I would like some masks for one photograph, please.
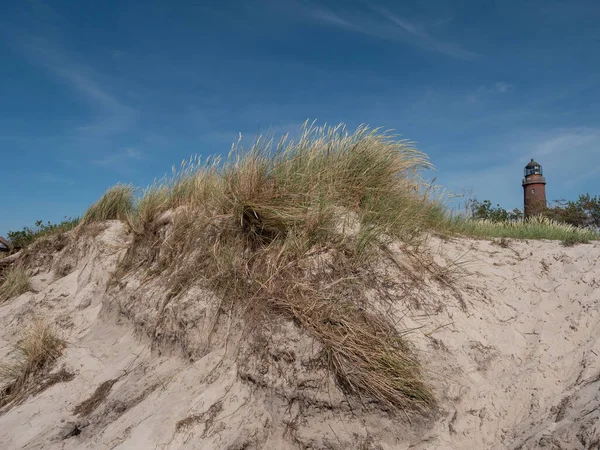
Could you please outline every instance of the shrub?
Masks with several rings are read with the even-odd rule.
[[[469,213],[469,218],[477,220],[488,220],[494,222],[501,222],[522,220],[524,216],[522,212],[518,209],[514,209],[513,211],[507,211],[498,204],[494,207],[489,199],[481,202],[475,199],[471,199],[467,201],[467,209]]]
[[[76,227],[79,222],[79,218],[69,218],[65,217],[60,223],[54,224],[49,221],[45,223],[40,220],[35,223],[34,227],[25,227],[21,230],[8,232],[7,237],[12,246],[18,248],[22,248],[26,247],[42,237],[57,233],[66,232]]]
[[[545,212],[546,216],[554,220],[579,227],[600,230],[600,196],[593,197],[589,194],[581,194],[576,201],[571,201],[559,200],[554,202]]]

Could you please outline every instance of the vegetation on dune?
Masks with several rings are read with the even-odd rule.
[[[452,216],[443,205],[437,187],[420,177],[421,171],[432,167],[426,155],[388,132],[361,126],[352,134],[343,127],[319,127],[306,123],[298,140],[258,138],[249,150],[237,142],[224,162],[218,158],[202,163],[196,158],[135,196],[136,190],[130,185],[115,185],[87,210],[82,219],[66,219],[59,224],[37,222],[35,227],[7,234],[12,245],[24,248],[41,238],[98,222],[117,219],[129,223],[134,239],[114,276],[133,270],[145,271],[149,277],[163,273],[169,277],[168,298],[173,299],[196,284],[216,292],[222,301],[218,314],[236,314],[252,325],[247,330],[260,329],[256,321],[270,321],[276,316],[291,320],[321,344],[321,354],[342,390],[395,409],[427,411],[436,408],[436,401],[406,335],[378,306],[396,300],[378,269],[385,263],[397,264],[386,247],[392,241],[400,242],[412,262],[420,259],[420,267],[433,267],[422,246],[428,232],[486,238],[557,239],[567,246],[599,238],[600,198],[583,195],[575,202],[556,203],[541,217],[524,218],[519,209],[509,212],[488,202],[470,201],[468,215]],[[35,323],[15,348],[16,358],[0,365],[0,407],[24,398],[60,355],[65,345],[46,324]],[[0,279],[0,304],[30,289],[28,277],[23,264],[13,264]]]
[[[172,178],[162,180],[145,190],[135,206],[131,219],[132,228],[139,231],[162,213],[182,206],[208,208],[216,214],[235,214],[254,234],[260,228],[261,239],[280,237],[291,229],[309,228],[324,231],[332,225],[341,208],[360,215],[360,221],[371,231],[375,229],[410,241],[420,234],[419,228],[428,227],[443,216],[443,209],[435,202],[429,200],[426,190],[429,186],[417,177],[416,170],[430,166],[425,155],[415,150],[406,141],[394,141],[393,136],[363,127],[351,136],[342,128],[315,128],[307,126],[298,142],[283,140],[273,147],[273,142],[259,138],[248,152],[239,147],[234,148],[224,166],[218,159],[203,165],[196,160],[182,166],[181,171]]]
[[[469,199],[466,203],[466,216],[456,216],[448,222],[448,231],[465,235],[485,238],[494,237],[507,237],[521,239],[539,239],[560,240],[568,245],[572,245],[600,239],[600,197],[594,197],[587,194],[579,196],[577,201],[556,201],[539,216],[526,218],[520,210],[507,211],[499,205],[493,206],[489,200],[479,201],[475,199]]]
[[[471,219],[459,217],[453,219],[448,222],[448,229],[457,234],[483,238],[499,237],[521,239],[542,239],[568,241],[572,245],[576,243],[584,243],[594,240],[600,239],[600,234],[596,231],[582,228],[556,221],[543,216],[537,216],[525,219],[498,221],[487,219]]]
[[[15,346],[13,350],[13,356],[11,360],[0,363],[0,408],[8,404],[18,402],[30,394],[34,390],[47,374],[58,357],[62,354],[65,344],[55,333],[51,326],[41,321],[34,321],[25,332],[23,337]]]
[[[30,290],[30,283],[29,278],[24,267],[18,265],[14,265],[0,275],[0,305],[9,299],[20,295]]]
[[[574,201],[558,200],[551,202],[541,215],[557,223],[571,225],[574,227],[596,230],[600,230],[600,196],[592,196],[589,194],[582,194]],[[466,200],[466,216],[473,219],[483,219],[495,222],[520,221],[524,218],[523,212],[518,209],[509,212],[499,205],[493,206],[490,200],[479,201],[476,199],[472,198]]]
[[[420,177],[420,170],[432,167],[426,155],[413,148],[410,143],[380,130],[362,126],[350,134],[342,127],[319,127],[306,123],[297,141],[284,138],[276,143],[266,137],[259,137],[248,151],[237,142],[225,161],[217,159],[202,164],[196,158],[182,165],[180,170],[148,187],[135,202],[131,186],[112,187],[84,216],[83,223],[115,218],[126,219],[136,237],[120,267],[121,272],[137,268],[153,273],[168,272],[171,283],[169,297],[176,296],[197,282],[218,293],[230,309],[254,318],[277,314],[296,322],[323,345],[325,358],[342,388],[361,396],[366,395],[395,408],[431,409],[436,401],[423,379],[422,369],[401,332],[384,316],[365,306],[374,301],[366,292],[379,287],[375,266],[390,255],[382,250],[391,239],[402,242],[418,253],[426,231],[481,237],[502,237],[561,240],[572,243],[598,238],[595,233],[544,218],[522,219],[516,212],[496,211],[485,201],[479,210],[494,217],[453,217],[446,211],[434,186]],[[161,231],[170,223],[169,232]]]
[[[508,211],[499,205],[493,206],[490,200],[479,201],[475,198],[467,199],[465,206],[467,218],[474,220],[485,220],[493,222],[517,222],[524,219],[524,215],[522,211],[516,208],[511,211]]]
[[[362,126],[350,134],[343,126],[319,127],[306,123],[298,140],[258,138],[249,150],[237,142],[224,162],[217,158],[203,163],[196,158],[184,164],[172,176],[161,179],[135,197],[135,189],[129,185],[115,185],[87,210],[81,221],[82,226],[112,218],[127,221],[135,237],[115,276],[131,270],[141,270],[152,276],[163,273],[169,276],[169,299],[177,296],[196,284],[218,293],[223,303],[218,314],[234,312],[251,323],[279,316],[291,320],[322,344],[322,355],[342,389],[363,398],[367,397],[396,409],[431,410],[437,404],[406,337],[385,314],[379,313],[376,302],[394,301],[377,269],[392,254],[384,250],[391,241],[403,242],[406,252],[424,258],[421,245],[427,232],[473,236],[564,240],[568,245],[599,238],[594,232],[544,218],[523,219],[516,214],[494,210],[490,202],[480,204],[479,212],[491,217],[466,216],[456,217],[448,214],[434,185],[420,177],[421,170],[431,168],[428,158],[409,143],[379,129]]]
[[[236,312],[250,320],[269,320],[276,315],[292,320],[322,344],[324,357],[341,386],[348,392],[375,399],[394,408],[427,409],[434,407],[435,399],[423,379],[421,367],[402,333],[374,307],[364,308],[370,301],[367,291],[378,287],[376,263],[383,255],[379,247],[391,239],[399,239],[417,249],[423,237],[421,230],[435,226],[444,216],[443,208],[431,198],[430,185],[418,177],[418,170],[430,166],[427,156],[385,132],[361,127],[351,135],[342,127],[318,128],[307,124],[297,142],[283,139],[277,143],[259,138],[248,151],[236,145],[225,162],[217,160],[204,164],[194,161],[184,165],[179,173],[148,188],[137,202],[129,220],[135,239],[120,267],[122,271],[137,268],[168,273],[171,283],[169,296],[176,296],[194,284],[204,285],[220,295],[226,305],[221,310]],[[171,222],[170,231],[165,234],[160,231],[166,222]]]
[[[25,227],[21,230],[13,231],[9,231],[6,236],[11,245],[16,248],[23,248],[28,246],[39,239],[53,234],[70,231],[76,227],[79,223],[79,218],[69,218],[65,217],[60,223],[54,224],[49,221],[45,223],[41,220],[37,221],[33,227]]]
[[[544,214],[551,219],[578,227],[591,229],[600,230],[600,196],[592,196],[589,194],[582,194],[574,201],[558,200],[553,202]]]
[[[124,220],[130,216],[133,210],[134,200],[134,188],[130,185],[126,185],[118,184],[108,189],[103,196],[88,209],[81,220],[81,224],[88,224],[94,222],[119,219]]]

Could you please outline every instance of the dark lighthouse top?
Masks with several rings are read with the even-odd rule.
[[[542,170],[542,166],[539,163],[535,162],[533,158],[532,158],[530,162],[525,166],[524,173],[525,177],[532,175],[541,175],[543,174]]]

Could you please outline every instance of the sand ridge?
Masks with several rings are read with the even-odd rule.
[[[241,337],[234,323],[212,321],[218,300],[200,289],[192,289],[176,303],[168,304],[152,299],[164,280],[123,279],[111,286],[109,277],[131,241],[123,224],[115,220],[97,235],[78,240],[44,260],[31,279],[35,290],[0,305],[0,358],[5,356],[22,328],[34,314],[52,321],[69,346],[53,371],[65,370],[74,375],[71,381],[56,384],[24,402],[0,411],[0,448],[13,449],[386,449],[591,449],[600,447],[600,245],[596,243],[566,248],[552,241],[497,241],[431,238],[429,244],[435,257],[452,269],[452,290],[440,281],[440,274],[424,274],[422,284],[408,283],[400,265],[382,267],[396,284],[400,301],[387,309],[398,318],[398,327],[409,330],[442,407],[437,417],[407,419],[376,408],[360,409],[342,393],[326,369],[312,365],[320,346],[291,323],[274,323],[265,329],[260,353]],[[400,263],[406,257],[400,248],[391,247]],[[183,335],[185,346],[174,344]]]

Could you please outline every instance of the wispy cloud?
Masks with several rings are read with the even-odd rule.
[[[561,160],[566,160],[573,159],[573,151],[584,150],[586,146],[593,143],[600,144],[600,130],[585,128],[577,128],[575,129],[568,129],[540,140],[533,148],[534,156],[542,158],[545,157],[557,158]]]
[[[57,66],[51,66],[55,73],[61,77],[69,84],[71,88],[76,90],[85,96],[89,100],[100,106],[113,111],[118,110],[131,110],[121,103],[113,96],[109,94],[106,90],[102,88],[91,78],[85,75],[83,71],[79,70],[74,67],[67,64],[63,67]]]
[[[125,129],[135,121],[136,113],[134,109],[120,101],[111,91],[98,82],[96,72],[90,67],[77,61],[55,42],[45,37],[25,34],[17,35],[16,43],[25,58],[32,64],[43,68],[56,77],[63,81],[65,85],[91,107],[91,112],[95,117],[93,122],[80,126],[77,130],[85,132],[95,132],[99,134],[108,134]]]
[[[571,129],[558,130],[548,136],[540,137],[537,143],[532,146],[532,156],[543,165],[548,173],[561,173],[561,183],[570,187],[591,179],[600,172],[600,135],[600,129],[594,128],[573,128]]]
[[[131,163],[135,161],[139,161],[143,160],[143,156],[142,152],[135,148],[125,148],[118,152],[114,152],[106,155],[99,159],[92,160],[92,163],[101,166],[116,169],[121,168],[125,165]]]
[[[298,9],[302,11],[303,15],[314,21],[359,33],[388,40],[404,42],[430,51],[434,51],[451,57],[468,60],[476,58],[476,53],[466,50],[455,44],[444,41],[433,36],[423,24],[402,17],[386,9],[371,6],[365,11],[349,11],[342,12],[309,3],[292,3]]]
[[[456,58],[465,59],[474,59],[477,55],[470,51],[465,50],[454,44],[444,42],[435,38],[425,30],[423,26],[419,24],[410,22],[409,20],[400,17],[383,8],[372,8],[383,17],[395,24],[399,29],[405,33],[407,37],[412,37],[415,44],[430,50],[436,51]]]
[[[351,30],[359,32],[364,32],[364,30],[360,27],[345,19],[332,12],[320,9],[315,9],[311,12],[315,20]]]

